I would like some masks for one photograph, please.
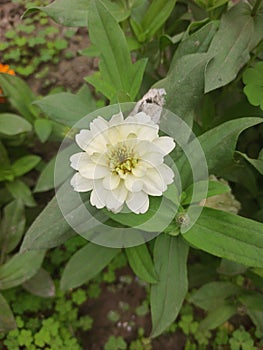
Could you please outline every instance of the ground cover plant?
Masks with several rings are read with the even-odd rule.
[[[1,152],[0,185],[1,224],[0,231],[0,312],[1,347],[9,349],[141,349],[260,349],[263,345],[263,309],[262,305],[263,267],[263,194],[262,189],[263,157],[262,96],[263,5],[262,1],[186,1],[140,0],[128,1],[92,0],[86,1],[56,0],[50,3],[27,4],[23,18],[24,26],[33,24],[31,17],[44,27],[50,17],[62,28],[88,28],[90,46],[79,51],[81,55],[98,59],[97,71],[84,77],[82,87],[76,92],[55,90],[44,96],[37,95],[21,77],[35,73],[38,68],[24,53],[31,40],[21,26],[1,44],[3,55],[0,78],[0,148]],[[45,40],[39,44],[40,58],[46,48],[51,55],[47,62],[61,59],[60,53],[51,51],[58,42],[64,43],[59,50],[67,47],[67,39],[56,39],[56,31],[47,26]],[[100,319],[96,297],[103,301],[105,315]],[[125,291],[138,297],[134,303],[123,295]],[[23,56],[25,61],[12,57],[13,50]],[[33,322],[34,316],[42,314],[43,321]],[[30,306],[27,300],[33,298],[28,293],[37,295]],[[100,327],[110,329],[109,333],[101,332]],[[9,66],[13,61],[20,65]]]

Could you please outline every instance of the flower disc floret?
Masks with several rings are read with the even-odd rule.
[[[173,139],[166,136],[158,137],[159,128],[146,113],[142,112],[124,119],[122,113],[115,115],[108,122],[100,116],[93,120],[89,130],[82,130],[76,136],[76,142],[83,151],[72,155],[70,159],[71,165],[77,172],[70,181],[75,191],[82,192],[91,191],[90,201],[92,205],[100,209],[105,207],[115,213],[120,212],[125,203],[133,213],[145,213],[149,207],[149,196],[160,196],[173,181],[174,173],[164,162],[164,157],[172,151],[175,146]]]

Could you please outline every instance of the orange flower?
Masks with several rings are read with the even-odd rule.
[[[10,69],[9,65],[1,64],[0,62],[0,73],[4,73],[12,75],[16,75],[15,74],[14,70]],[[4,103],[6,100],[4,96],[3,98],[3,92],[0,86],[0,103]]]

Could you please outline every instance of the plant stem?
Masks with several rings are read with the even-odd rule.
[[[261,4],[262,0],[256,0],[255,5],[254,4],[251,14],[253,18],[257,13],[257,11]]]

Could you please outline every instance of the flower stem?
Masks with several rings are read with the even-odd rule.
[[[254,4],[251,14],[253,18],[257,13],[257,11],[261,4],[262,0],[256,0],[255,4]]]

